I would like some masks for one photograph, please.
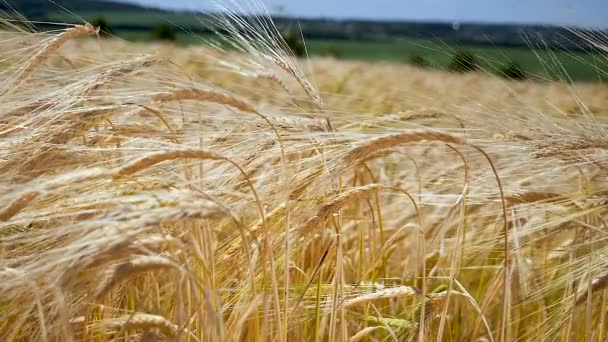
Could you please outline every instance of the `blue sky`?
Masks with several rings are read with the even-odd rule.
[[[269,10],[295,16],[337,18],[399,19],[414,20],[470,21],[559,24],[592,27],[608,28],[608,0],[421,0],[263,0]],[[211,8],[209,0],[120,0],[123,1],[174,9],[186,9],[203,10]]]

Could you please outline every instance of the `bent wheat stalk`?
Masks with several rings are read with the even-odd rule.
[[[316,228],[324,222],[335,212],[348,203],[351,203],[360,199],[366,198],[377,191],[384,190],[389,190],[405,194],[413,204],[419,225],[421,222],[421,214],[414,198],[406,191],[397,187],[394,187],[381,184],[369,184],[363,186],[351,188],[342,193],[329,203],[320,208],[316,215],[308,219],[306,222],[296,229],[302,233],[307,234]]]
[[[267,123],[272,130],[276,137],[281,149],[281,157],[282,163],[286,163],[285,146],[281,135],[276,127],[268,117],[255,109],[255,107],[247,102],[233,95],[211,90],[189,89],[181,89],[170,92],[156,95],[152,97],[152,101],[159,102],[165,102],[185,100],[191,100],[206,101],[229,106],[245,112],[253,114],[259,117]]]
[[[275,307],[279,307],[278,293],[276,281],[276,277],[274,274],[274,260],[272,248],[270,241],[270,230],[267,223],[265,211],[261,200],[253,184],[247,174],[240,165],[228,158],[209,150],[201,150],[186,149],[182,150],[177,150],[152,153],[115,170],[111,173],[115,179],[130,175],[147,168],[167,160],[186,159],[201,159],[220,160],[225,161],[233,165],[244,177],[254,197],[260,218],[263,224],[265,240],[265,257],[269,262],[272,275],[272,284],[275,294],[274,293]]]
[[[452,144],[464,144],[464,139],[458,136],[437,130],[414,130],[402,133],[388,135],[373,139],[368,140],[353,149],[343,158],[343,162],[347,165],[369,158],[373,154],[395,147],[403,145],[425,141],[439,141]]]
[[[257,113],[256,109],[251,104],[232,95],[216,91],[195,89],[182,89],[155,95],[150,99],[155,102],[168,102],[186,100],[195,100],[213,102],[213,103],[222,104],[235,108],[244,112]]]

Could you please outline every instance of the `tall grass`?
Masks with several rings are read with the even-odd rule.
[[[0,131],[0,336],[2,340],[123,340],[248,341],[481,340],[605,340],[608,326],[605,307],[608,301],[606,204],[607,128],[603,109],[606,87],[510,82],[481,75],[451,75],[411,68],[318,60],[311,63],[312,72],[302,70],[266,16],[252,22],[230,13],[218,21],[239,52],[210,49],[179,50],[161,45],[140,46],[82,37],[96,32],[88,25],[54,33],[2,32]],[[444,89],[446,97],[434,92],[396,92],[403,73],[426,89]],[[580,115],[558,104],[569,97]],[[417,106],[427,98],[431,108]]]

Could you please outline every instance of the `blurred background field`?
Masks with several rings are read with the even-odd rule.
[[[586,82],[605,81],[608,69],[604,52],[583,39],[579,35],[601,39],[601,33],[597,28],[592,31],[574,27],[570,28],[549,25],[523,24],[439,22],[425,21],[336,20],[321,18],[303,18],[297,19],[286,16],[279,16],[274,19],[279,29],[301,43],[300,34],[305,38],[306,53],[311,56],[320,56],[346,60],[381,61],[412,64],[420,67],[449,69],[456,53],[464,51],[473,55],[479,67],[487,72],[503,75],[513,68],[519,69],[526,77],[541,80],[582,81]],[[218,39],[208,28],[209,16],[203,12],[189,11],[171,11],[125,3],[96,1],[61,0],[51,3],[44,0],[26,0],[13,3],[13,7],[29,19],[41,22],[37,26],[41,29],[55,29],[56,25],[51,26],[44,23],[75,23],[104,21],[113,35],[132,41],[149,42],[157,38],[152,32],[160,25],[167,25],[175,34],[175,42],[181,45],[205,44]]]

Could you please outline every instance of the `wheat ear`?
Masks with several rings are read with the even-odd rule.
[[[556,193],[535,191],[527,191],[505,196],[505,199],[510,205],[521,204],[540,202],[552,202],[565,198],[561,195]]]
[[[208,90],[181,89],[170,92],[159,94],[152,97],[152,101],[157,102],[168,102],[184,100],[193,100],[206,101],[226,105],[245,112],[254,113],[258,113],[253,106],[245,101],[240,99],[235,96],[216,91]]]
[[[146,330],[157,329],[167,336],[175,336],[179,330],[178,326],[162,316],[144,313],[135,313],[131,315],[127,315],[109,320],[101,325],[115,330]]]
[[[379,329],[385,329],[384,327],[380,326],[371,326],[361,330],[351,337],[349,338],[348,342],[357,342],[363,339],[374,332]]]
[[[356,305],[363,304],[373,301],[381,299],[386,299],[398,297],[409,297],[417,295],[420,292],[409,286],[400,286],[392,288],[383,289],[376,292],[364,294],[351,299],[346,300],[342,304],[343,308],[348,308]]]
[[[184,150],[164,151],[151,153],[145,156],[119,168],[113,172],[114,177],[118,177],[131,175],[139,171],[168,160],[185,159],[199,159],[222,160],[226,160],[226,158],[212,151],[206,150],[198,150],[186,149]]]
[[[125,263],[115,267],[102,282],[95,295],[95,299],[100,299],[117,284],[135,276],[141,273],[163,269],[177,268],[178,266],[171,260],[166,257],[159,255],[151,255],[149,256],[137,256]]]
[[[70,40],[89,35],[95,34],[99,31],[88,23],[84,25],[78,25],[67,29],[62,33],[54,37],[35,54],[25,66],[21,74],[17,79],[15,88],[20,86],[24,82],[30,78],[36,67],[42,64],[48,57],[51,54],[60,48],[65,43]]]
[[[289,64],[282,60],[278,58],[271,58],[272,61],[280,68],[295,79],[308,96],[312,99],[315,106],[320,109],[323,107],[323,102],[319,95],[316,92],[313,86]]]
[[[41,194],[38,192],[28,192],[16,199],[11,202],[6,206],[0,210],[0,221],[7,221],[18,213],[33,200]]]
[[[604,289],[608,287],[608,272],[594,279],[593,279],[590,286],[591,286],[591,291],[592,293]],[[576,298],[576,305],[579,305],[585,302],[587,298],[588,293],[588,289],[586,287],[584,290],[579,292]]]
[[[366,141],[362,144],[354,148],[343,158],[343,161],[347,166],[361,160],[368,158],[375,153],[399,146],[424,141],[439,141],[454,144],[464,144],[464,139],[458,136],[451,134],[435,130],[413,130],[411,131],[388,135]]]
[[[332,214],[346,204],[351,203],[360,199],[365,198],[377,191],[382,190],[390,190],[402,193],[408,196],[408,197],[413,203],[418,218],[420,219],[420,214],[416,203],[411,195],[405,191],[396,187],[379,184],[370,184],[352,188],[343,192],[329,203],[320,208],[316,215],[307,220],[306,222],[297,229],[304,233],[311,231],[327,220]]]

